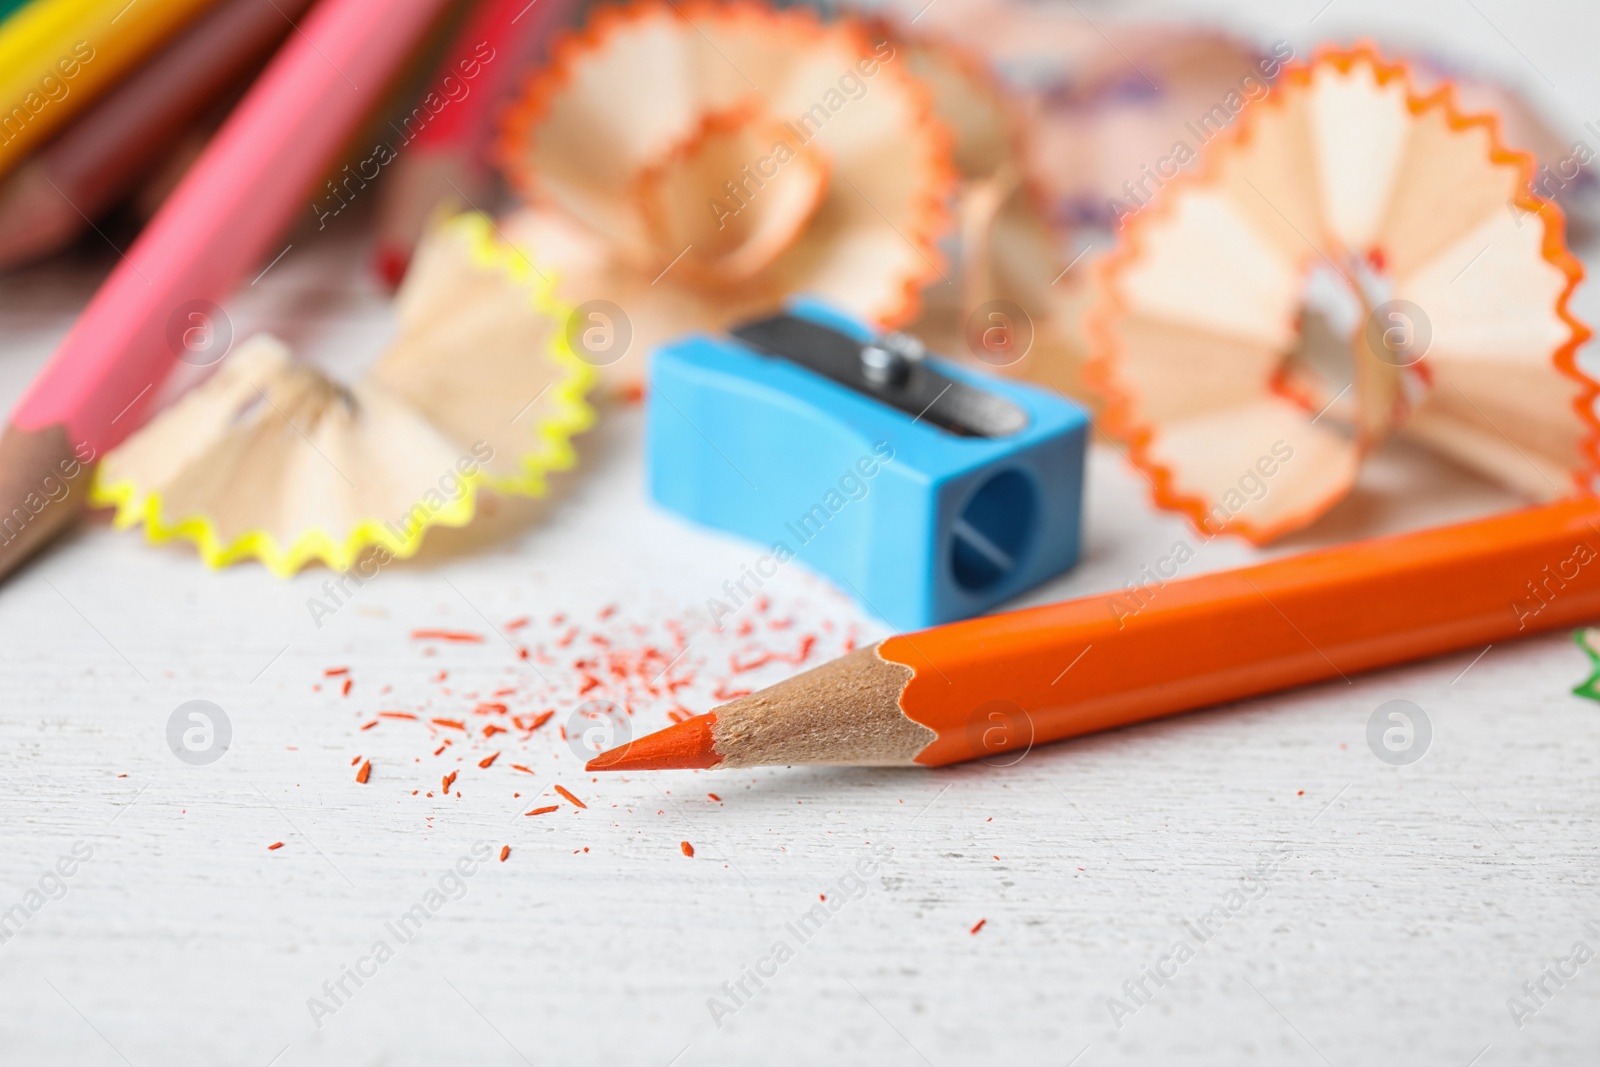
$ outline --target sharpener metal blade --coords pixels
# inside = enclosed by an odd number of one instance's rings
[[[995,438],[1017,434],[1028,427],[1028,414],[1009,400],[945,375],[923,361],[924,350],[919,341],[904,334],[889,334],[865,344],[846,334],[812,320],[785,313],[744,324],[729,333],[756,351],[789,361],[955,436]]]

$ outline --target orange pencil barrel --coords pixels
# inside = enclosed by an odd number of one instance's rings
[[[937,766],[1239,699],[1600,618],[1600,503],[1584,498],[1456,525],[1346,545],[1239,569],[1168,582],[1137,597],[1123,591],[984,618],[888,639],[879,647],[881,657],[915,670],[900,699],[904,714],[938,734],[916,762]]]

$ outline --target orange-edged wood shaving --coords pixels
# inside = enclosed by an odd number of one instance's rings
[[[505,862],[511,852],[509,845],[503,845],[499,855],[500,862]]]
[[[550,805],[536,808],[524,813],[526,817],[545,814],[558,810],[559,805]]]
[[[466,728],[465,724],[462,720],[458,720],[442,718],[433,718],[429,721],[436,725],[459,730],[465,732]]]
[[[553,787],[556,792],[564,798],[579,808],[585,808],[588,806],[563,786],[556,784]]]
[[[969,933],[975,935],[983,928],[987,921],[986,918],[977,921],[977,923],[970,929]]]
[[[362,764],[355,777],[355,781],[359,784],[366,784],[369,780],[371,769],[371,761],[367,760]]]
[[[683,855],[687,857],[694,857],[695,853],[695,849],[689,841],[680,841],[680,849]]]
[[[511,764],[512,768],[515,770],[523,772],[531,775],[536,773],[525,765],[517,764]]]
[[[453,771],[442,777],[442,785],[441,792],[448,793],[457,777],[458,772]]]
[[[284,846],[284,842],[278,841],[267,846],[267,850],[276,850]]]
[[[482,769],[487,769],[493,764],[500,754],[499,752],[495,752],[479,761],[478,766]]]

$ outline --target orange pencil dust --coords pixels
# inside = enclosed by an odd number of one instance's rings
[[[485,639],[482,635],[470,632],[429,629],[412,631],[412,638],[416,640],[433,640],[462,643],[484,643]]]
[[[604,747],[607,738],[642,733],[690,714],[683,707],[727,691],[743,691],[858,645],[856,629],[831,623],[819,606],[801,598],[780,607],[765,597],[744,607],[741,617],[718,628],[702,613],[637,620],[622,606],[610,605],[592,614],[516,615],[505,623],[491,622],[492,631],[518,633],[514,647],[472,631],[445,626],[419,626],[401,631],[420,658],[419,683],[409,690],[396,680],[368,681],[340,701],[355,718],[351,728],[365,730],[361,749],[389,769],[384,782],[403,783],[406,793],[428,781],[415,795],[433,804],[472,785],[501,783],[509,800],[524,776],[544,774],[563,779]],[[591,803],[565,785],[551,784],[554,796],[580,810]],[[318,669],[318,678],[350,680],[352,666]],[[525,812],[546,815],[557,806]],[[406,781],[405,767],[421,772]],[[366,784],[366,761],[357,783]]]

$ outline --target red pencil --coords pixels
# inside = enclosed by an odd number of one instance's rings
[[[197,119],[271,54],[312,0],[231,0],[205,14],[87,111],[79,120],[0,185],[0,270],[18,266],[66,247],[167,158]]]
[[[379,204],[376,268],[388,285],[397,286],[429,218],[444,204],[475,206],[487,196],[493,178],[488,152],[497,113],[513,93],[528,64],[541,60],[549,35],[566,20],[576,0],[484,0],[458,33],[422,101],[397,124],[405,140],[384,184]]]

